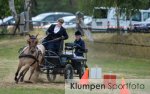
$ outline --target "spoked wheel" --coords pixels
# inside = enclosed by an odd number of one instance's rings
[[[83,64],[81,64],[81,65],[78,71],[79,71],[79,78],[81,79],[87,67],[87,65]]]
[[[71,79],[73,79],[73,75],[74,71],[73,73],[73,68],[71,64],[67,64],[65,68],[64,79],[65,77],[66,82],[67,82]]]
[[[54,82],[56,78],[56,74],[51,74],[51,71],[49,70],[47,70],[47,78],[49,82]]]

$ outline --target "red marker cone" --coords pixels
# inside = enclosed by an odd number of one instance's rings
[[[120,89],[120,94],[131,94],[127,88],[128,87],[124,86],[124,88]],[[123,78],[122,81],[122,85],[125,85],[125,80]]]
[[[89,74],[89,69],[87,67],[80,81],[80,84],[88,84]]]

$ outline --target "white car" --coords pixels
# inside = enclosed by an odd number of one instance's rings
[[[150,22],[150,18],[149,17],[146,21],[146,22]]]
[[[63,26],[68,29],[71,28],[75,28],[76,26],[76,16],[69,16],[61,18],[64,19],[64,23]],[[84,16],[84,22],[86,25],[90,25],[92,21],[92,17],[88,16]]]
[[[76,26],[76,16],[66,16],[68,17],[63,17],[64,21],[64,22],[63,26],[68,29],[69,28],[75,28]],[[89,26],[90,25],[92,21],[92,17],[88,16],[84,16],[84,23]]]
[[[63,20],[64,18],[64,22],[63,26],[67,29],[71,28],[75,28],[76,26],[76,16],[68,16],[66,17],[62,17]]]

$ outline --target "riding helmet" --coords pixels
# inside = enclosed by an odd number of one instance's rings
[[[81,35],[81,32],[80,31],[76,31],[75,34],[76,35]]]

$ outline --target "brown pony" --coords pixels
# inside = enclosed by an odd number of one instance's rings
[[[15,72],[15,76],[14,80],[15,80],[17,84],[19,80],[22,82],[24,81],[24,77],[28,70],[30,69],[31,71],[30,70],[30,75],[28,79],[30,81],[32,76],[34,72],[34,71],[38,71],[39,69],[39,65],[43,63],[43,58],[45,51],[45,49],[43,45],[37,45],[38,43],[37,34],[36,36],[32,35],[29,34],[29,39],[27,41],[28,46],[25,47],[21,52],[19,56],[19,64],[17,70],[16,74]]]

